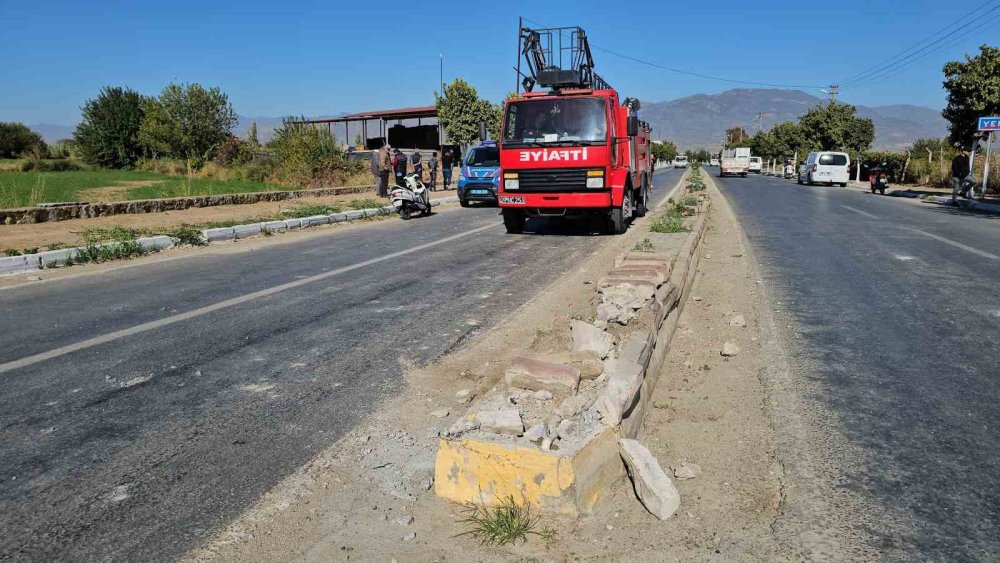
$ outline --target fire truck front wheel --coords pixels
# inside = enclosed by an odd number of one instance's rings
[[[515,209],[504,208],[502,214],[505,227],[508,234],[522,234],[526,220],[524,213]]]

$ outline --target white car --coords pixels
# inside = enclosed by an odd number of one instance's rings
[[[688,165],[688,160],[686,156],[678,155],[673,161],[673,168],[686,168]]]
[[[763,162],[761,157],[752,156],[749,158],[748,171],[749,172],[760,174],[762,174]]]
[[[838,184],[842,187],[846,187],[848,183],[850,174],[850,160],[848,154],[841,152],[814,152],[809,154],[798,176],[798,183],[811,185],[819,183],[824,183],[830,185]]]
[[[717,158],[711,158],[710,161],[710,166],[714,167],[718,167],[719,165],[719,159]]]

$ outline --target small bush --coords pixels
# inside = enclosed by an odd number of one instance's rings
[[[675,233],[686,232],[690,230],[683,219],[679,217],[671,215],[665,215],[656,221],[650,228],[650,232],[663,233]]]
[[[647,237],[643,241],[637,242],[633,249],[633,250],[638,251],[651,251],[655,250],[655,248],[651,241]]]
[[[161,174],[178,176],[185,175],[189,172],[187,166],[182,160],[168,159],[142,159],[136,165],[136,169],[144,171],[155,172]]]
[[[74,263],[100,263],[108,261],[123,259],[128,259],[147,254],[146,250],[140,246],[138,242],[134,240],[123,241],[108,243],[99,245],[94,242],[89,242],[79,253],[75,258],[68,260],[66,265],[71,265]]]
[[[35,159],[31,159],[24,161],[21,165],[21,172],[54,172],[77,171],[86,170],[87,168],[79,163],[68,159],[45,160]]]

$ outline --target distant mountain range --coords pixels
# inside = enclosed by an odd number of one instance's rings
[[[682,149],[693,149],[720,145],[727,129],[740,124],[751,134],[756,131],[754,115],[765,112],[765,130],[782,121],[795,121],[810,108],[823,103],[824,99],[796,90],[772,89],[734,89],[718,94],[700,94],[663,102],[643,102],[640,116],[652,125],[654,138],[673,141]],[[947,135],[947,123],[936,109],[911,105],[890,105],[877,107],[857,106],[858,115],[873,118],[876,129],[875,148],[899,149],[908,145],[917,138],[940,137]],[[244,137],[252,121],[257,123],[259,141],[267,142],[282,122],[282,117],[260,116],[249,117],[240,115],[234,133]],[[75,127],[47,124],[37,124],[29,126],[49,142],[71,137]],[[344,132],[343,125],[337,125],[332,129],[338,139],[343,140]],[[360,130],[360,126],[352,126],[348,133],[351,141]],[[344,114],[336,113],[316,118],[321,119]]]
[[[741,124],[750,134],[756,132],[756,114],[765,112],[765,130],[782,121],[795,121],[810,108],[825,103],[824,99],[796,90],[772,89],[734,89],[714,95],[699,94],[664,102],[644,102],[640,112],[643,119],[652,125],[654,138],[672,141],[682,149],[692,149],[720,145],[727,129]],[[939,110],[914,105],[892,105],[872,107],[857,106],[858,116],[872,118],[876,129],[875,148],[898,149],[907,146],[917,138],[940,137],[947,135],[947,124]]]

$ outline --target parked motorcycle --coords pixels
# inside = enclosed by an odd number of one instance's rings
[[[886,163],[883,163],[881,168],[877,168],[871,172],[869,176],[871,193],[872,191],[873,194],[877,192],[884,196],[887,186],[888,188],[888,178],[885,171]]]
[[[789,164],[784,166],[783,173],[783,179],[792,179],[795,175],[795,169],[793,165]]]
[[[430,216],[432,207],[427,189],[416,173],[404,176],[404,186],[395,186],[390,193],[390,203],[404,221],[410,219],[413,213],[421,212],[423,216]]]

